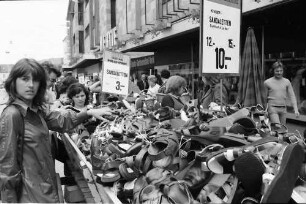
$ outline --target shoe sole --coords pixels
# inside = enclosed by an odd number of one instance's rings
[[[301,146],[297,144],[291,144],[286,147],[284,152],[282,158],[279,171],[274,178],[268,188],[265,194],[263,195],[261,203],[288,203],[291,197],[295,183],[298,177],[304,158],[304,154],[303,150]]]
[[[263,175],[265,171],[265,167],[261,160],[254,154],[250,152],[247,152],[242,155],[236,159],[234,164],[236,176],[241,183],[245,190],[246,196],[255,197],[260,193],[262,182],[262,175]]]

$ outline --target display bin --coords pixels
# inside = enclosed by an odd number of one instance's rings
[[[68,154],[70,160],[68,164],[70,167],[74,178],[77,185],[82,193],[86,203],[113,203],[120,204],[121,202],[117,197],[110,187],[104,186],[96,182],[96,176],[92,172],[92,167],[91,163],[87,161],[84,155],[78,148],[68,134],[64,133],[61,137],[63,141]]]

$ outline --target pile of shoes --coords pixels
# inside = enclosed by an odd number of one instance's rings
[[[112,187],[118,198],[124,203],[267,203],[306,203],[305,193],[306,185],[305,138],[296,133],[288,133],[288,129],[283,125],[269,123],[263,110],[257,107],[245,108],[230,111],[230,116],[218,111],[202,110],[198,111],[195,106],[184,107],[179,113],[168,107],[163,107],[146,114],[140,110],[134,110],[130,108],[117,108],[114,119],[102,122],[91,136],[90,158],[93,168],[93,172],[97,177],[97,183]]]

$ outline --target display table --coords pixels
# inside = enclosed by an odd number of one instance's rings
[[[78,148],[66,132],[62,137],[64,144],[69,156],[70,160],[69,165],[71,169],[74,178],[78,186],[82,192],[86,203],[122,203],[113,192],[110,187],[106,187],[96,182],[96,176],[92,172],[92,165],[86,159],[84,155]]]

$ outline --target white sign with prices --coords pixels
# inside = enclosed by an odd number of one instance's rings
[[[128,95],[128,90],[130,70],[130,56],[121,53],[115,52],[113,52],[105,50],[104,53],[103,61],[102,78],[102,92],[104,92],[122,95]]]
[[[241,4],[241,0],[203,0],[203,20],[202,25],[203,33],[202,40],[203,44],[202,49],[202,58],[203,60],[202,73],[221,74],[239,74],[240,44]]]

